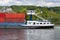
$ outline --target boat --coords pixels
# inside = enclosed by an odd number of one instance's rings
[[[27,14],[30,15],[30,20],[27,21],[25,25],[23,25],[24,27],[31,28],[39,28],[37,29],[42,28],[54,28],[54,24],[53,24],[49,21],[37,15],[34,10],[28,10]],[[32,17],[33,15],[39,18],[39,19],[43,19],[41,20],[32,20]]]
[[[27,28],[39,28],[37,29],[42,28],[54,28],[54,24],[50,23],[52,22],[44,21],[27,21],[27,24],[21,25]]]

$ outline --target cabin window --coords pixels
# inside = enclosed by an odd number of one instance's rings
[[[42,24],[41,22],[40,24]]]
[[[45,22],[44,24],[46,24]]]
[[[48,22],[47,24],[49,24]]]
[[[38,22],[37,24],[39,24]]]
[[[35,23],[36,22],[32,23],[35,24]]]

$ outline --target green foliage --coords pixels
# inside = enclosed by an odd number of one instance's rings
[[[21,12],[26,12],[26,8],[25,8],[22,6],[11,6],[11,8],[12,8],[14,12],[20,13]]]
[[[45,7],[33,6],[20,6],[12,5],[14,6],[10,6],[13,10],[13,11],[18,13],[22,12],[26,13],[27,10],[32,9],[30,10],[35,10],[36,14],[38,14],[38,16],[40,16],[46,19],[51,21],[51,22],[56,24],[60,24],[60,7],[49,7],[51,8]],[[32,16],[33,18],[33,20],[38,20],[38,18],[34,16]],[[30,16],[28,15],[26,15],[26,19],[29,20]],[[0,9],[2,8],[1,6]],[[42,14],[41,12],[42,10]]]

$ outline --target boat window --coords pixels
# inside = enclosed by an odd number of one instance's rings
[[[38,22],[37,24],[39,24]]]
[[[32,23],[35,24],[35,23],[36,22]]]
[[[41,22],[40,24],[42,24]]]
[[[49,24],[48,22],[47,24]]]
[[[46,24],[45,22],[44,24]]]

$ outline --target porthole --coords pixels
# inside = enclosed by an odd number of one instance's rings
[[[46,24],[45,22],[44,24]]]
[[[37,24],[39,24],[38,22]]]
[[[41,22],[40,24],[42,24]]]
[[[48,22],[47,24],[49,24]]]
[[[32,23],[35,24],[35,23],[36,22]]]

